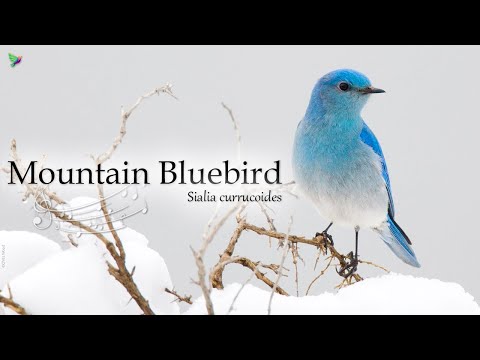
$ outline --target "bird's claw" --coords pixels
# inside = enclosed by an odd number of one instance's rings
[[[315,235],[315,238],[320,237],[322,237],[322,242],[325,246],[325,249],[328,249],[328,245],[334,246],[334,244],[333,237],[325,231],[324,231],[321,233],[317,232]]]
[[[340,269],[336,269],[336,270],[338,274],[346,279],[353,275],[357,270],[359,262],[357,258],[353,256],[355,255],[351,252],[345,257],[345,265],[343,265]]]

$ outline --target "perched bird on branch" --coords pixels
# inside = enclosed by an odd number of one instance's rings
[[[355,272],[358,264],[358,238],[360,229],[370,228],[376,231],[393,252],[406,263],[415,267],[420,267],[408,237],[396,222],[393,200],[388,171],[381,147],[376,137],[361,117],[361,112],[371,94],[384,93],[385,91],[373,87],[367,77],[355,70],[337,70],[326,75],[319,80],[313,90],[305,116],[298,126],[295,139],[293,161],[295,179],[303,193],[312,201],[318,210],[331,224],[323,233],[328,236],[327,232],[333,224],[352,226],[355,230],[355,252],[347,266],[338,272],[344,276],[349,276]]]

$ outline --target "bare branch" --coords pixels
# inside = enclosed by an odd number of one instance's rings
[[[73,237],[73,235],[72,234],[68,234],[67,237],[71,245],[75,247],[78,247],[78,244]]]
[[[266,230],[265,228],[257,226],[247,223],[245,225],[245,230],[253,231],[259,235],[262,235],[273,238],[283,241],[286,239],[286,234],[275,231],[270,230]],[[322,235],[312,239],[307,239],[303,237],[293,235],[289,235],[287,240],[293,243],[301,243],[317,247],[325,247],[325,241]]]
[[[58,219],[91,234],[95,235],[105,246],[117,265],[117,269],[107,261],[108,271],[117,281],[121,283],[146,316],[154,314],[147,300],[143,297],[133,279],[133,274],[128,271],[126,264],[126,255],[121,241],[114,227],[107,209],[104,197],[103,188],[99,185],[98,189],[101,208],[107,223],[114,239],[115,245],[111,242],[102,234],[77,220],[69,218],[65,213],[59,210],[53,203],[60,205],[67,203],[54,193],[46,189],[30,184],[25,184],[24,201],[31,196],[35,196],[38,204]],[[120,133],[115,139],[111,147],[104,153],[97,157],[92,157],[97,164],[101,164],[110,159],[117,148],[122,142],[126,134],[126,125],[128,120],[131,115],[140,105],[145,100],[156,94],[164,93],[175,98],[172,92],[172,86],[168,84],[163,87],[155,89],[149,93],[139,98],[135,104],[127,111],[122,111]],[[11,140],[10,155],[13,160],[21,172],[26,171],[17,150],[17,145],[15,139]],[[74,247],[76,243],[70,235],[69,239]],[[38,202],[40,193],[46,196]],[[10,172],[2,167],[2,171],[8,173]],[[44,157],[41,163],[43,168]]]
[[[328,261],[327,265],[320,273],[317,277],[315,277],[309,285],[306,292],[306,296],[308,296],[311,288],[316,281],[321,277],[324,275],[331,265],[334,258],[333,256],[330,256],[330,260]]]
[[[210,297],[211,289],[211,285],[207,285],[206,279],[207,273],[205,265],[203,260],[208,247],[218,232],[229,218],[244,204],[240,202],[233,206],[215,223],[214,222],[218,214],[218,207],[210,221],[203,235],[203,240],[201,248],[196,252],[191,246],[191,251],[194,256],[198,271],[198,281],[195,282],[200,286],[206,303],[207,311],[208,315],[214,315],[213,304]]]
[[[390,273],[390,271],[384,267],[381,266],[369,261],[359,260],[358,261],[359,263],[369,265],[380,269],[387,273]]]
[[[176,99],[177,99],[172,91],[172,85],[167,84],[162,87],[157,88],[146,94],[140,97],[132,107],[126,111],[122,109],[120,130],[119,133],[108,150],[96,158],[92,156],[92,159],[98,164],[102,164],[110,159],[118,147],[122,142],[126,134],[126,128],[127,122],[129,118],[132,114],[140,105],[143,101],[155,95],[158,95],[162,93],[166,94]]]
[[[257,266],[246,281],[242,284],[240,288],[234,297],[230,306],[227,312],[227,316],[228,315],[234,310],[234,306],[238,298],[243,290],[253,279],[253,276],[254,278],[258,266]]]
[[[13,300],[13,294],[11,290],[10,285],[7,285],[7,286],[9,293],[9,297],[7,298],[5,297],[0,294],[0,303],[1,303],[6,307],[15,312],[19,315],[28,315],[24,307],[23,307]]]
[[[292,257],[292,261],[294,265],[295,271],[295,277],[296,293],[297,298],[299,295],[299,281],[298,264],[298,260],[299,256],[298,251],[298,243],[288,243],[291,248]]]
[[[211,299],[211,288],[207,284],[205,279],[206,277],[206,270],[202,255],[191,247],[190,248],[195,260],[198,271],[197,270],[198,276],[198,281],[195,281],[196,284],[200,286],[205,302],[208,315],[214,315],[213,303]]]
[[[239,164],[240,164],[242,160],[241,155],[241,136],[239,128],[238,123],[231,108],[226,105],[226,104],[222,102],[221,104],[223,108],[227,111],[231,120],[233,124],[234,129],[236,138],[236,143],[237,151],[236,149],[237,155],[237,160]]]
[[[125,288],[129,294],[135,301],[145,315],[155,315],[149,304],[149,302],[140,291],[133,278],[134,269],[129,273],[126,263],[126,254],[122,243],[114,226],[106,205],[104,193],[102,185],[98,184],[97,188],[101,207],[104,217],[115,242],[116,248],[111,246],[110,247],[109,251],[115,261],[118,268],[113,272],[115,277]]]
[[[288,244],[284,244],[284,249],[281,260],[280,264],[279,273],[278,272],[277,278],[271,292],[268,307],[268,315],[272,314],[271,313],[271,307],[273,299],[275,293],[279,283],[282,276],[283,266],[285,262],[286,258],[288,254],[289,248]],[[288,240],[290,231],[291,231],[291,227],[293,222],[293,218],[290,218],[290,220],[285,238],[285,242]]]
[[[245,222],[243,225],[244,230],[251,231],[263,236],[277,239],[284,242],[286,238],[292,244],[300,244],[298,243],[309,245],[318,248],[320,252],[326,254],[329,252],[332,257],[338,261],[338,266],[345,267],[351,260],[351,254],[344,255],[337,251],[330,241],[321,234],[311,239],[308,239],[304,237],[293,235],[288,235],[275,231],[265,229]],[[338,287],[344,287],[363,280],[363,278],[357,273],[353,273],[348,279],[344,279]],[[388,270],[371,262],[361,260],[360,263],[376,267],[388,272]]]
[[[167,288],[163,289],[169,294],[173,295],[176,299],[174,301],[180,302],[184,302],[190,305],[192,305],[192,296],[190,295],[187,296],[187,295],[182,296],[177,293],[174,289],[171,290]]]
[[[277,231],[276,227],[275,227],[273,219],[272,219],[268,213],[267,209],[264,203],[262,202],[257,202],[257,203],[259,206],[266,219],[268,224],[269,224],[270,230],[275,231]]]
[[[17,144],[15,139],[12,138],[10,148],[10,156],[16,165],[20,172],[25,173],[26,171],[25,167],[18,153],[17,148]],[[24,184],[25,190],[24,195],[22,200],[25,201],[31,196],[34,196],[39,193],[40,188],[34,185],[26,183]],[[65,201],[64,201],[55,194],[57,193],[52,192],[47,189],[42,189],[43,193],[51,200],[59,204],[65,204]],[[15,173],[11,175],[16,179],[18,178]],[[7,172],[10,173],[10,171]]]

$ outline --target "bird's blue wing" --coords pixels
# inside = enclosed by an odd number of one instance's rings
[[[390,182],[387,166],[381,147],[377,139],[374,134],[365,122],[364,126],[360,135],[361,139],[366,145],[370,146],[375,153],[380,157],[382,164],[382,172],[383,178],[385,182],[389,198],[389,208],[388,210],[391,217],[393,220],[395,213],[393,199]]]

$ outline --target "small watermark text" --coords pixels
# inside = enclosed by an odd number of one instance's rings
[[[3,270],[6,266],[6,245],[2,244],[1,247],[1,263],[0,265]]]

